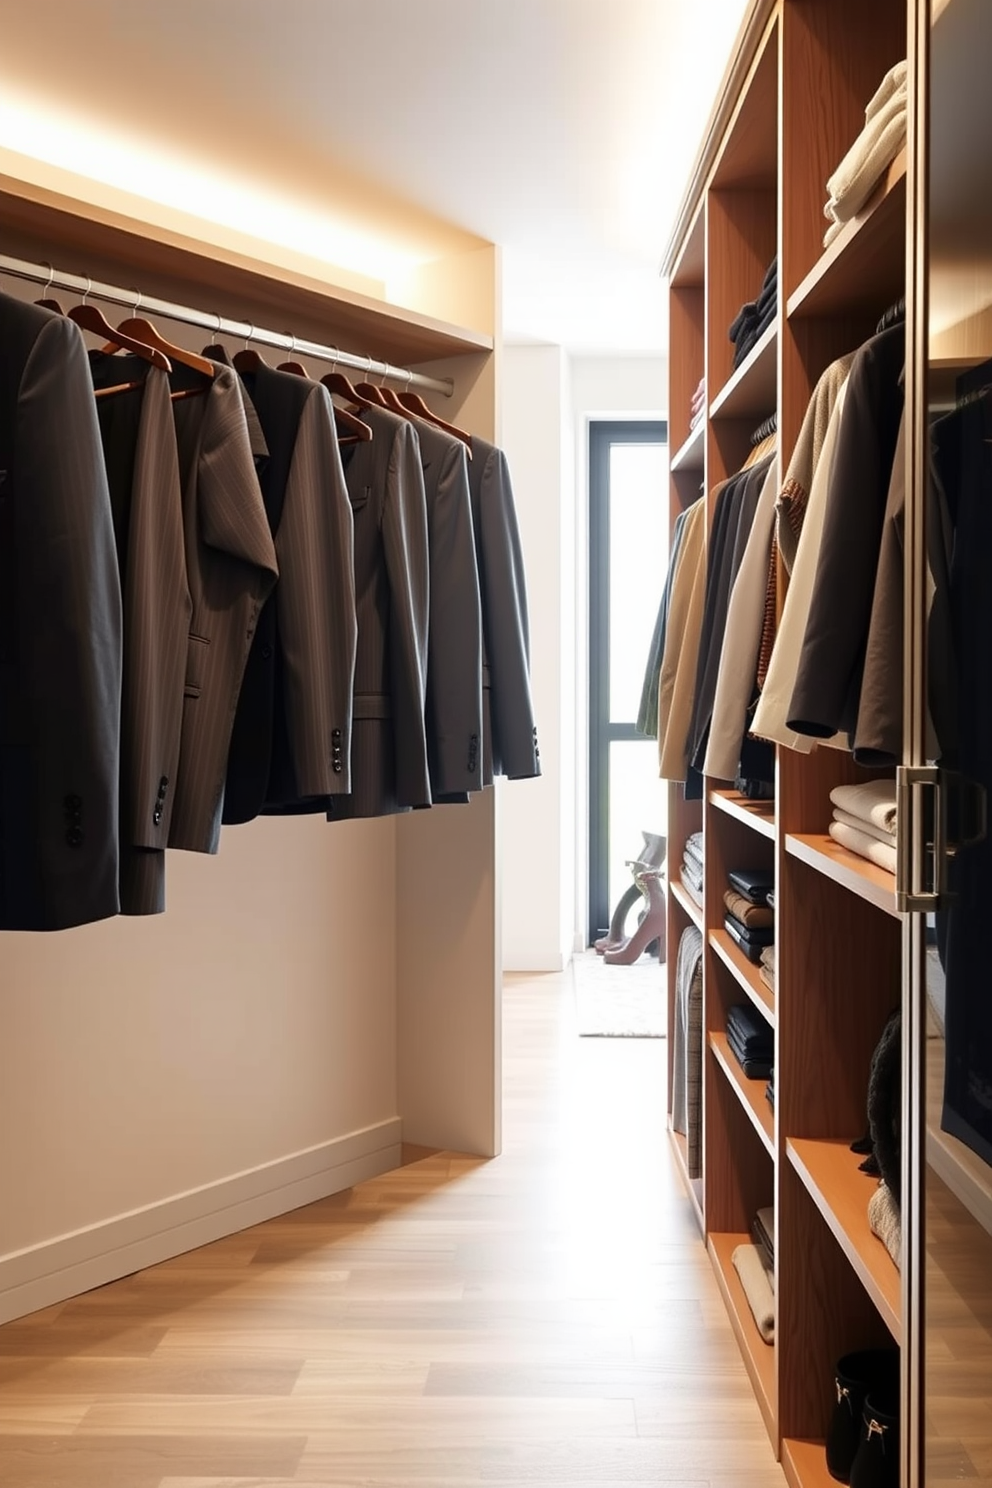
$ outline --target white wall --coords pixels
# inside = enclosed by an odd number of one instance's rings
[[[527,574],[530,611],[532,682],[544,773],[540,781],[500,789],[503,881],[503,963],[506,970],[559,970],[585,942],[588,818],[587,796],[588,516],[588,426],[591,418],[663,418],[668,374],[664,358],[570,358],[557,346],[510,346],[504,350],[501,438],[511,466]]]

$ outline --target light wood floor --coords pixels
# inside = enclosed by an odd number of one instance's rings
[[[388,1176],[0,1329],[0,1485],[15,1488],[265,1488],[294,1484],[403,1488],[677,1485],[691,1488],[783,1488],[703,1248],[670,1160],[664,1132],[664,1041],[576,1038],[569,976],[508,979],[505,1003],[505,1148],[489,1163],[442,1153],[421,1158]]]

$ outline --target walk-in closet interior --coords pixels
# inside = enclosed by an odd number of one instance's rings
[[[429,809],[328,821],[327,814],[268,816],[222,829],[218,851],[169,852],[166,914],[103,918],[55,933],[5,934],[0,955],[4,1008],[0,1079],[0,1319],[14,1318],[399,1165],[403,1141],[492,1156],[500,1147],[500,978],[493,791]],[[10,300],[84,302],[118,326],[130,315],[146,316],[182,355],[219,342],[228,357],[296,362],[316,380],[333,372],[425,398],[445,421],[484,442],[496,435],[496,253],[486,245],[424,268],[402,306],[301,267],[299,258],[274,246],[268,259],[189,235],[179,214],[143,215],[120,195],[7,151],[0,188],[0,290]],[[86,850],[99,826],[92,801],[60,799],[57,833]],[[478,737],[457,763],[482,784],[482,750]],[[205,542],[221,542],[204,499]],[[5,907],[17,904],[16,883],[4,882]],[[156,823],[170,784],[162,773]],[[56,582],[41,565],[38,584]]]
[[[988,631],[992,257],[987,59],[992,52],[992,14],[982,0],[782,1],[751,6],[665,258],[670,304],[670,517],[676,545],[670,606],[691,653],[688,684],[661,679],[661,774],[671,781],[668,904],[671,1141],[773,1445],[794,1488],[844,1481],[911,1485],[992,1481],[992,1214],[987,943]],[[751,1306],[735,1255],[756,1236],[766,1258],[767,1314]],[[759,883],[763,908],[764,939],[742,936],[726,895]],[[723,668],[706,702],[706,657],[715,651]],[[859,1431],[874,1455],[851,1460]]]

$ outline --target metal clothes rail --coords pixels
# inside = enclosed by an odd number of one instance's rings
[[[53,269],[50,265],[37,265],[0,253],[0,273],[42,284],[46,290],[61,290],[127,307],[133,315],[140,311],[204,329],[218,336],[222,335],[273,348],[290,354],[306,356],[373,377],[397,381],[406,386],[452,396],[453,384],[450,379],[438,379],[354,353],[265,329],[152,297],[146,297],[134,288],[124,289],[94,281],[89,278]]]

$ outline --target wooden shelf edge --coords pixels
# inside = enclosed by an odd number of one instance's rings
[[[732,1261],[732,1254],[738,1244],[752,1243],[749,1235],[730,1233],[710,1233],[708,1249],[720,1289],[767,1431],[774,1446],[777,1441],[777,1400],[774,1344],[766,1344],[760,1336],[740,1281]]]
[[[771,840],[775,840],[776,830],[774,801],[753,801],[730,788],[712,788],[708,795],[709,802],[716,808]]]
[[[706,426],[706,418],[704,414],[670,461],[670,469],[673,473],[702,471],[704,464],[704,453]]]
[[[776,405],[776,354],[778,335],[777,318],[766,330],[750,354],[719,391],[709,405],[709,418],[757,415],[763,410],[766,414],[772,412]],[[763,390],[756,399],[749,399],[747,395],[753,384],[759,384]],[[770,388],[764,385],[770,368]]]
[[[901,1343],[901,1276],[881,1242],[870,1230],[866,1211],[874,1180],[858,1171],[859,1157],[849,1151],[848,1144],[840,1139],[795,1139],[786,1141],[787,1156],[896,1342]]]
[[[825,1442],[783,1438],[781,1464],[790,1488],[832,1488],[835,1482],[826,1467]]]
[[[709,932],[709,944],[736,980],[738,984],[774,1029],[776,1014],[774,994],[761,978],[758,968],[747,960],[726,930],[716,929]]]
[[[851,252],[864,231],[881,211],[891,209],[886,206],[905,185],[907,173],[907,158],[905,146],[891,163],[876,189],[860,212],[846,224],[833,242],[823,251],[822,255],[787,301],[786,315],[789,319],[816,312],[817,290],[837,272],[837,265]]]
[[[702,1179],[691,1177],[688,1170],[687,1153],[687,1142],[685,1136],[672,1127],[669,1114],[668,1133],[679,1174],[691,1204],[701,1235],[705,1235],[705,1226],[702,1199]]]
[[[676,904],[678,904],[694,925],[702,932],[703,926],[703,917],[701,907],[697,905],[679,881],[673,879],[668,882],[669,893]]]
[[[827,834],[788,834],[785,839],[786,852],[891,916],[901,921],[903,917],[896,907],[894,875],[844,848]]]
[[[727,1034],[711,1031],[708,1035],[709,1046],[725,1076],[736,1094],[744,1111],[769,1155],[774,1160],[775,1149],[774,1126],[774,1112],[765,1097],[765,1081],[748,1079],[739,1065],[730,1047]]]

